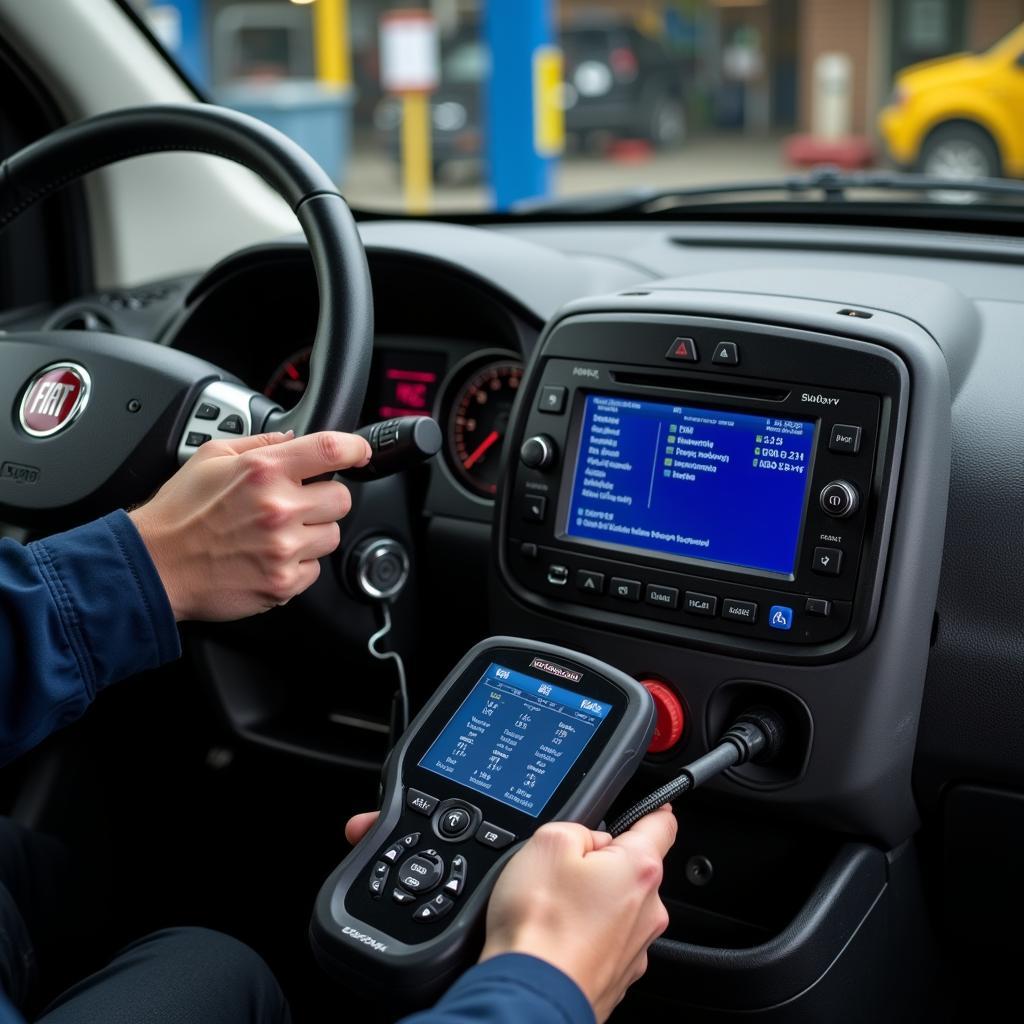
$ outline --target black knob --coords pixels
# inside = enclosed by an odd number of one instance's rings
[[[853,514],[859,506],[860,499],[858,489],[851,483],[844,480],[836,480],[826,485],[820,493],[819,502],[823,511],[831,517],[836,518],[846,518]]]
[[[536,469],[545,469],[554,462],[556,454],[555,442],[546,435],[537,435],[526,440],[520,448],[520,459],[525,466]]]

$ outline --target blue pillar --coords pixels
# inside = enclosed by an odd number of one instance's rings
[[[553,188],[556,160],[537,151],[535,127],[535,80],[534,61],[538,48],[551,46],[554,42],[554,0],[485,0],[485,34],[491,57],[491,69],[486,96],[487,153],[493,202],[495,209],[506,210],[518,200],[548,195]]]
[[[198,84],[205,86],[209,83],[206,48],[203,32],[203,12],[204,0],[156,0],[159,5],[165,4],[178,10],[180,21],[180,42],[174,50],[174,55],[188,75]]]

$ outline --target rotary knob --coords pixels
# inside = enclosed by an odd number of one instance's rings
[[[537,435],[525,440],[520,449],[520,461],[529,468],[542,470],[547,468],[554,462],[556,455],[556,449],[554,441],[548,435]]]
[[[852,483],[844,480],[836,480],[826,485],[820,492],[819,500],[820,506],[825,513],[831,517],[839,519],[851,516],[859,508],[860,498],[858,490]]]

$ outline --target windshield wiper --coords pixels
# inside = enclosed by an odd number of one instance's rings
[[[823,202],[847,202],[850,190],[902,191],[943,194],[957,193],[959,203],[969,201],[978,195],[1003,196],[1024,200],[1024,182],[998,178],[950,179],[920,174],[880,171],[843,172],[833,167],[820,167],[804,175],[713,185],[661,189],[640,187],[573,197],[522,201],[513,208],[513,213],[532,214],[645,214],[666,212],[700,200],[757,193],[782,193],[789,197],[805,199],[818,192]]]

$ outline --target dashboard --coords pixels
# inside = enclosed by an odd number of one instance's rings
[[[883,942],[878,909],[918,883],[899,880],[914,858],[900,855],[925,820],[956,831],[950,807],[977,830],[969,782],[1008,789],[1000,815],[1024,782],[1017,725],[1024,710],[1024,638],[1018,622],[1024,591],[1017,513],[1024,499],[1021,328],[1024,245],[1013,239],[877,228],[715,224],[500,224],[481,226],[372,220],[361,225],[375,291],[376,341],[364,421],[430,412],[445,433],[442,457],[402,477],[359,486],[334,567],[297,607],[275,611],[276,641],[266,643],[269,620],[191,634],[192,655],[235,732],[256,744],[357,770],[379,772],[388,734],[388,688],[313,680],[294,688],[296,637],[310,659],[344,662],[352,678],[377,679],[382,670],[364,651],[377,620],[345,587],[349,552],[371,533],[392,536],[411,553],[413,581],[394,607],[394,646],[406,654],[414,699],[421,702],[469,644],[489,634],[520,635],[576,648],[675,694],[679,713],[672,742],[647,758],[638,786],[644,793],[706,748],[738,711],[756,701],[773,705],[788,722],[788,756],[772,766],[747,765],[710,784],[665,875],[673,925],[652,960],[651,986],[670,992],[683,966],[694,1003],[745,1013],[810,991],[827,964],[845,964],[846,983],[870,989],[873,960],[855,949]],[[17,326],[96,326],[200,355],[286,407],[301,393],[317,307],[315,279],[301,238],[238,252],[201,275],[81,298],[58,310],[19,314]],[[703,887],[699,858],[710,853],[728,885]],[[779,959],[768,973],[758,942],[774,936]],[[771,890],[765,915],[748,920],[744,894],[762,905]],[[741,852],[752,847],[764,852],[756,872]],[[727,816],[742,806],[742,830]]]

